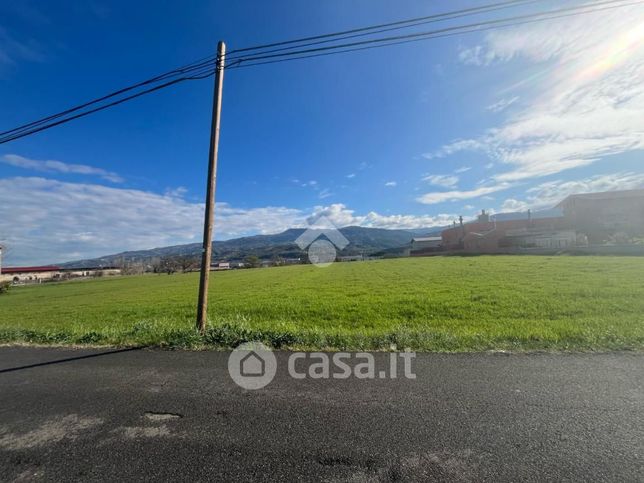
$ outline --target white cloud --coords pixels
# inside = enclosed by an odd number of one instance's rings
[[[326,189],[321,190],[318,195],[319,199],[325,199],[334,195],[330,190],[325,188]]]
[[[522,212],[527,210],[530,206],[528,203],[514,199],[507,199],[502,205],[502,212]]]
[[[71,183],[41,178],[0,178],[0,236],[10,248],[8,263],[48,263],[104,255],[126,250],[142,249],[175,244],[200,242],[203,223],[203,204],[187,202],[177,193],[163,195],[132,189],[122,189],[93,184]],[[265,207],[249,209],[237,209],[225,203],[216,203],[216,238],[228,238],[253,233],[274,233],[298,223],[302,225],[304,218],[299,210],[282,207]]]
[[[471,167],[465,166],[455,170],[454,173],[457,174],[462,174],[471,170]]]
[[[397,186],[397,182],[395,181],[389,181],[385,183],[386,188],[387,187],[393,187]]]
[[[165,195],[171,197],[183,198],[188,191],[186,187],[180,186],[181,187],[173,188],[169,188],[165,191]]]
[[[468,139],[464,140],[457,140],[447,144],[435,151],[422,154],[422,157],[429,160],[437,159],[446,157],[458,152],[468,150],[482,150],[486,148],[486,145],[481,141],[473,139]]]
[[[460,61],[467,65],[473,65],[478,66],[489,65],[494,59],[494,52],[486,51],[484,47],[480,45],[475,46],[470,48],[461,48],[458,56]]]
[[[378,228],[395,229],[429,228],[439,226],[444,226],[449,224],[458,216],[453,214],[440,214],[435,216],[423,215],[382,215],[375,212],[370,212],[365,215],[356,215],[354,211],[348,208],[343,204],[333,204],[326,207],[319,206],[314,209],[310,219],[316,219],[321,216],[325,216],[338,227],[353,226],[358,226]]]
[[[507,183],[501,183],[501,184],[490,186],[484,186],[471,190],[460,191],[432,192],[423,195],[417,198],[417,201],[424,204],[434,204],[478,198],[489,194],[507,189],[511,187],[511,185]]]
[[[4,28],[0,25],[0,64],[14,64],[21,60],[36,62],[41,62],[46,60],[39,43],[32,39],[19,40],[10,34],[8,30]]]
[[[524,211],[529,208],[536,209],[547,209],[555,206],[569,195],[583,193],[625,190],[644,188],[644,174],[628,172],[624,172],[590,177],[582,180],[566,181],[561,180],[543,183],[526,191],[526,200],[508,199],[502,204],[503,211]]]
[[[355,173],[351,173],[351,174],[346,175],[346,178],[351,179],[355,177],[356,175]]]
[[[512,29],[493,31],[487,34],[482,44],[461,51],[458,56],[463,63],[491,68],[498,63],[522,60],[521,73],[522,81],[511,86],[505,92],[523,89],[531,102],[524,102],[524,108],[498,126],[473,139],[458,139],[425,156],[429,158],[448,156],[463,150],[483,151],[498,165],[505,165],[508,169],[495,175],[496,181],[512,181],[537,178],[592,164],[610,155],[644,149],[644,83],[644,11],[639,6],[598,12],[594,14],[539,23]],[[524,75],[526,61],[531,75]]]
[[[7,265],[22,265],[50,263],[101,256],[128,250],[134,250],[186,243],[200,243],[203,221],[203,204],[185,201],[182,190],[170,190],[164,194],[85,183],[73,183],[35,177],[0,178],[0,238],[9,248],[5,261]],[[310,211],[280,206],[273,206],[242,209],[221,202],[216,205],[215,238],[222,239],[255,234],[278,233],[292,227],[305,227]],[[423,216],[405,215],[383,215],[373,212],[363,215],[357,215],[343,204],[334,204],[329,206],[316,206],[313,214],[325,213],[337,226],[359,225],[387,228],[414,228],[445,225],[454,215]]]
[[[488,106],[486,109],[495,113],[503,111],[519,100],[519,96],[515,96],[513,97],[507,98],[499,100],[499,101]]]
[[[0,158],[0,162],[9,165],[25,169],[43,172],[53,172],[69,174],[94,175],[111,182],[118,183],[125,181],[118,174],[103,169],[81,164],[71,164],[53,160],[35,160],[13,154],[5,154]]]
[[[447,188],[453,188],[457,186],[459,181],[459,176],[443,175],[430,175],[423,178],[423,181],[426,181],[432,185]]]

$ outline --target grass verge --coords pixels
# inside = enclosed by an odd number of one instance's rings
[[[193,329],[197,274],[124,277],[16,288],[0,297],[0,343],[136,346],[145,345],[175,348],[228,348],[253,339],[281,349],[398,350],[406,348],[419,351],[552,350],[640,350],[644,348],[644,258],[621,257],[500,257],[399,259],[359,263],[341,263],[322,269],[310,265],[213,273],[209,309],[210,327],[203,337]]]

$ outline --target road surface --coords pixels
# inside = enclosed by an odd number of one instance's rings
[[[227,352],[193,352],[146,350],[94,350],[0,347],[0,481],[124,480],[207,480],[444,481],[644,480],[644,354],[465,354],[461,355],[419,354],[413,366],[417,379],[330,380],[292,379],[285,370],[288,353],[277,353],[278,371],[275,380],[263,389],[251,392],[234,385],[227,372]],[[389,355],[376,353],[378,360]]]

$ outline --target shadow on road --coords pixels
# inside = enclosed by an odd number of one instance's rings
[[[145,349],[148,346],[142,346],[140,347],[136,347],[112,350],[89,354],[50,361],[42,362],[10,368],[0,369],[0,374],[13,372],[23,370],[39,367],[82,360],[93,358],[106,356]]]

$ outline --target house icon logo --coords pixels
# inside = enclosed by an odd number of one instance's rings
[[[254,351],[251,351],[241,359],[240,364],[240,374],[244,377],[262,377],[265,373],[265,369],[266,365],[264,360]]]
[[[307,250],[309,261],[314,265],[320,267],[326,267],[333,263],[336,259],[337,253],[337,249],[341,250],[345,248],[350,242],[330,220],[324,216],[320,216],[309,220],[309,226],[295,241],[301,250]]]
[[[270,383],[276,374],[277,364],[274,353],[267,347],[259,342],[250,342],[238,346],[230,355],[228,361],[228,368],[230,376],[236,384],[245,389],[254,390],[263,388]]]

